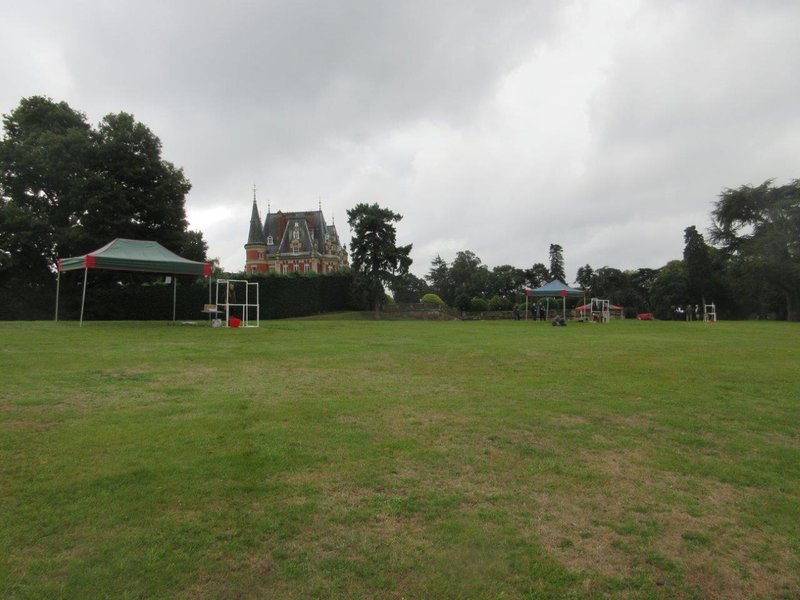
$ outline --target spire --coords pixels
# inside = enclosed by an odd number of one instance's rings
[[[258,210],[256,195],[256,188],[254,184],[253,189],[253,203],[251,215],[249,234],[247,244],[265,244],[263,231]]]

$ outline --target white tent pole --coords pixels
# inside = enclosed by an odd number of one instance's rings
[[[55,320],[57,323],[58,319],[59,298],[60,284],[60,268],[57,274],[56,304],[55,305]]]
[[[172,318],[173,324],[175,323],[176,319],[176,285],[177,279],[174,273],[172,277],[173,281],[173,305]]]
[[[88,276],[88,269],[86,266],[84,270],[85,271],[83,285],[82,299],[80,316],[79,327],[82,327],[82,323],[83,319],[86,289],[86,285]]]

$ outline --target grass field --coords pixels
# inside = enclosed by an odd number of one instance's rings
[[[0,595],[4,598],[593,598],[800,598],[800,328],[799,324],[614,322],[608,325],[572,324],[564,329],[531,322],[375,322],[339,317],[267,322],[260,329],[228,330],[146,323],[0,323]]]

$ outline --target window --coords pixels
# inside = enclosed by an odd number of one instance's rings
[[[293,271],[295,272],[299,272],[299,267],[298,263],[294,263],[293,266]]]
[[[311,265],[309,263],[305,263],[304,266],[304,272],[309,273],[311,269]]]
[[[270,234],[267,238],[267,245],[273,245],[273,238]]]
[[[285,264],[283,264],[282,267],[282,272],[283,274],[287,274],[288,272],[288,266]]]

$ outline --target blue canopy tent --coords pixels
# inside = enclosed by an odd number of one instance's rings
[[[550,297],[562,297],[562,316],[565,320],[565,303],[567,297],[579,298],[585,295],[584,291],[570,287],[558,279],[555,279],[540,287],[530,290],[530,295],[534,297],[544,298],[548,298],[548,306]]]

